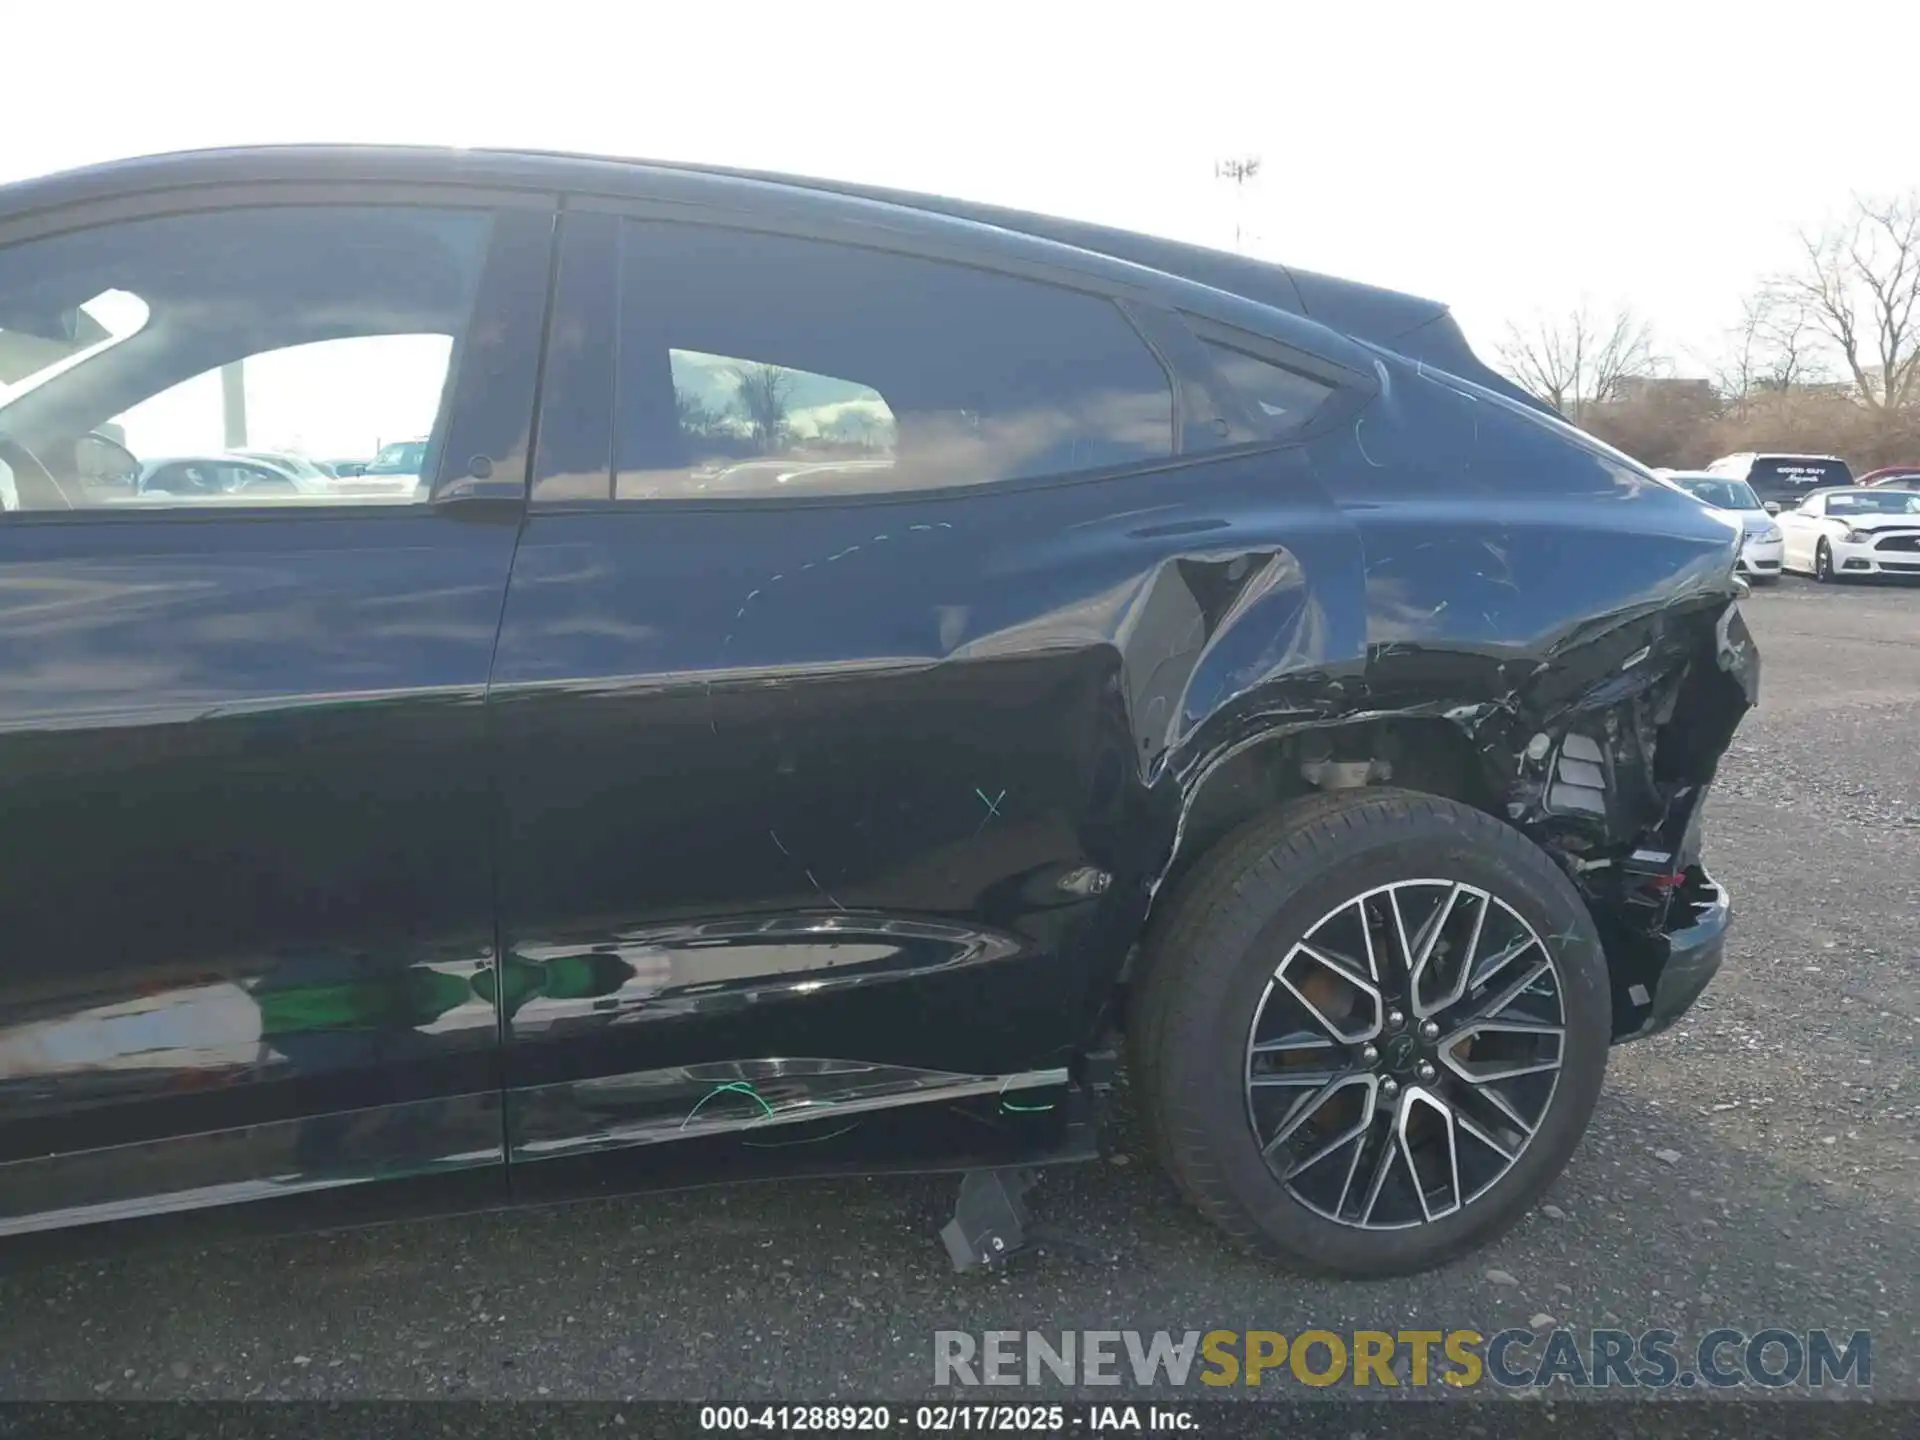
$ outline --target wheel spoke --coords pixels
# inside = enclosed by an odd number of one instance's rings
[[[1421,952],[1410,977],[1408,997],[1413,1015],[1424,1018],[1456,1004],[1467,990],[1474,957],[1479,947],[1490,896],[1456,884],[1423,941]],[[1454,981],[1445,994],[1430,1003],[1422,999],[1421,983],[1441,940],[1445,922],[1450,918],[1462,893],[1472,897],[1475,903],[1472,925],[1466,947],[1459,960]]]
[[[1501,970],[1529,948],[1538,943],[1530,933],[1500,949],[1476,965],[1469,979],[1468,989],[1476,990],[1490,981]]]
[[[1468,1081],[1474,1088],[1466,1092],[1492,1104],[1497,1111],[1527,1139],[1532,1139],[1537,1127],[1525,1119],[1499,1090],[1490,1085],[1481,1085],[1476,1082]]]
[[[1335,1043],[1344,1045],[1358,1043],[1376,1036],[1381,1029],[1383,1009],[1379,989],[1352,969],[1334,961],[1303,942],[1291,950],[1276,972],[1275,979]],[[1323,1008],[1330,999],[1323,985],[1311,987],[1317,994],[1308,994],[1310,982],[1296,983],[1292,973],[1303,959],[1323,976],[1331,976],[1333,985],[1347,987],[1350,999],[1357,994],[1371,1012],[1371,1018],[1363,1023],[1350,1021],[1344,1026]]]
[[[1476,1085],[1555,1071],[1561,1067],[1558,1058],[1537,1062],[1514,1062],[1497,1069],[1479,1072],[1466,1072],[1450,1054],[1445,1061],[1454,1073]]]
[[[1377,984],[1382,980],[1379,959],[1377,954],[1371,925],[1364,898],[1353,902],[1365,948],[1368,971]],[[1316,925],[1316,931],[1322,927]]]
[[[1370,1089],[1367,1101],[1365,1124],[1360,1128],[1353,1149],[1353,1154],[1343,1177],[1341,1188],[1332,1208],[1333,1217],[1338,1219],[1344,1215],[1351,1190],[1366,1148],[1366,1140],[1375,1118],[1376,1092]]]
[[[1411,976],[1412,971],[1414,951],[1407,935],[1398,889],[1394,888],[1387,892],[1388,905],[1391,917],[1394,938],[1397,942],[1395,958],[1399,967],[1399,977]]]
[[[1518,1152],[1510,1149],[1464,1114],[1456,1112],[1454,1118],[1455,1125],[1500,1156],[1509,1165],[1518,1158]]]
[[[1412,957],[1412,969],[1415,977],[1431,957],[1440,936],[1464,887],[1457,883],[1452,886],[1440,907],[1422,928],[1410,953]]]
[[[1504,1033],[1541,1036],[1564,1037],[1564,1026],[1544,1022],[1528,1021],[1508,1021],[1489,1019],[1470,1023],[1464,1029],[1464,1033]]]
[[[1318,1090],[1295,1104],[1274,1136],[1265,1143],[1262,1150],[1263,1155],[1270,1156],[1290,1139],[1309,1118],[1320,1110],[1335,1093],[1355,1083],[1371,1083],[1367,1076],[1350,1074],[1334,1077]]]
[[[1298,951],[1327,969],[1355,988],[1371,993],[1378,993],[1371,978],[1361,974],[1352,960],[1304,941],[1297,947]]]
[[[1338,1048],[1337,1043],[1330,1038],[1305,1031],[1296,1031],[1265,1041],[1257,1042],[1250,1048],[1253,1055],[1280,1054],[1303,1051],[1325,1050]]]
[[[1372,1125],[1375,1112],[1375,1100],[1374,1087],[1369,1082],[1360,1120],[1293,1164],[1286,1172],[1285,1178],[1291,1180],[1350,1144],[1356,1147],[1355,1159],[1349,1166],[1346,1186],[1350,1186],[1353,1166],[1357,1164],[1359,1145]],[[1344,1201],[1345,1186],[1340,1200]]]
[[[1497,1017],[1517,1000],[1519,996],[1543,975],[1552,973],[1552,961],[1544,958],[1524,973],[1521,978],[1499,993],[1494,1000],[1476,1005],[1473,1019],[1458,1027],[1440,1043],[1444,1050],[1480,1026],[1482,1022]]]
[[[1424,1090],[1415,1089],[1408,1091],[1400,1109],[1395,1129],[1395,1138],[1405,1157],[1424,1217],[1429,1222],[1452,1213],[1460,1206],[1459,1170],[1457,1145],[1453,1131],[1453,1111]],[[1451,1202],[1443,1210],[1435,1211],[1429,1204],[1426,1185],[1407,1135],[1408,1127],[1416,1108],[1427,1109],[1439,1116],[1440,1133],[1444,1138],[1444,1149]]]
[[[1299,1069],[1288,1070],[1265,1071],[1250,1077],[1248,1084],[1256,1088],[1323,1086],[1349,1072]]]
[[[1370,1181],[1359,1223],[1363,1226],[1370,1224],[1381,1194],[1392,1168],[1393,1162],[1399,1152],[1390,1132],[1383,1144]]]

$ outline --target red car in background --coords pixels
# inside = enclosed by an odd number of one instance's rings
[[[1890,466],[1872,470],[1859,478],[1855,484],[1865,487],[1892,485],[1907,487],[1920,486],[1920,466]]]

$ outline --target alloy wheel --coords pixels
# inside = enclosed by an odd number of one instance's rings
[[[1418,878],[1370,889],[1328,912],[1280,959],[1256,1008],[1248,1037],[1245,1074],[1248,1116],[1266,1165],[1297,1201],[1330,1220],[1364,1229],[1398,1229],[1445,1219],[1484,1195],[1513,1168],[1541,1126],[1553,1100],[1565,1052],[1565,989],[1554,957],[1530,924],[1498,896],[1470,884]]]

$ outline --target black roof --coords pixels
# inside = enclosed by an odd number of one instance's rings
[[[373,181],[620,194],[643,182],[652,195],[723,208],[729,200],[828,206],[843,220],[920,231],[939,225],[964,227],[973,243],[996,244],[1036,263],[1091,271],[1119,284],[1141,283],[1136,268],[1308,321],[1444,369],[1537,406],[1538,402],[1479,362],[1443,303],[1199,246],[1101,226],[933,195],[751,170],[546,151],[389,146],[292,145],[191,151],[119,160],[0,187],[0,221],[50,208],[145,191],[236,183]],[[1199,295],[1186,302],[1172,300],[1217,309]]]

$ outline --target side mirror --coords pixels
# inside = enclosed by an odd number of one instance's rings
[[[1781,507],[1778,502],[1772,501],[1765,501],[1764,508],[1767,514],[1776,516],[1781,512]]]
[[[141,463],[118,437],[102,431],[93,431],[78,437],[75,443],[75,464],[83,480],[99,483],[117,483],[131,485],[141,470]]]

